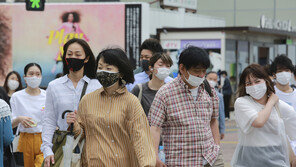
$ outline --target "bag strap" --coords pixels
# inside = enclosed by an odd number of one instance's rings
[[[204,83],[204,87],[207,92],[210,96],[210,97],[214,97],[213,96],[212,92],[211,87],[206,79],[202,82]]]
[[[82,136],[83,131],[81,128],[81,131],[77,138],[75,139],[73,143],[73,147],[72,150],[74,150],[78,144]]]
[[[139,88],[139,92],[138,97],[139,101],[141,102],[143,90],[142,84],[137,84]]]
[[[84,95],[85,95],[88,84],[85,80],[84,84],[80,98],[80,102],[82,98]]]

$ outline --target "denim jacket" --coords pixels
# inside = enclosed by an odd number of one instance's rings
[[[10,108],[6,102],[0,99],[0,167],[3,167],[3,148],[10,145],[14,138],[12,130],[11,117],[11,113]]]

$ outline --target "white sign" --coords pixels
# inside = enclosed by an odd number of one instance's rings
[[[181,41],[179,40],[164,40],[166,41],[162,41],[161,44],[164,49],[180,49],[181,47]]]
[[[197,9],[197,0],[163,0],[162,2],[164,6],[168,6],[182,8],[190,9],[195,10]]]
[[[293,27],[291,21],[289,20],[280,20],[268,18],[266,16],[262,15],[260,21],[260,27],[263,28],[273,29],[289,31],[296,31],[296,27]]]

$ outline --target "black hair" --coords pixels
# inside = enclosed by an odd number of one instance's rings
[[[208,53],[203,49],[198,47],[192,46],[188,46],[187,48],[182,51],[179,57],[178,65],[183,64],[187,70],[188,70],[193,67],[201,67],[206,69],[210,67],[210,61]]]
[[[88,61],[84,66],[84,76],[85,74],[88,78],[92,79],[96,78],[95,60],[94,55],[90,47],[86,41],[82,39],[74,38],[70,40],[65,44],[63,49],[64,51],[62,59],[63,63],[63,75],[69,74],[69,70],[66,63],[66,54],[69,46],[74,43],[77,43],[82,46],[83,49],[85,53],[85,58],[89,57]]]
[[[149,65],[152,67],[154,67],[155,63],[160,59],[164,62],[162,63],[169,64],[170,68],[173,64],[173,62],[170,56],[163,52],[159,52],[154,54],[153,55],[150,59],[149,61]]]
[[[42,70],[40,65],[36,63],[30,63],[26,65],[24,69],[24,75],[26,76],[28,71],[30,67],[36,66],[38,69],[39,67],[39,69],[42,75]]]
[[[294,67],[294,72],[293,73],[295,77],[296,75],[296,64]]]
[[[116,66],[119,70],[119,72],[122,76],[122,78],[127,84],[129,83],[133,83],[134,81],[133,69],[132,66],[129,61],[126,54],[122,49],[118,48],[107,48],[100,52],[96,60],[96,67],[98,67],[98,63],[101,58],[103,58],[105,63]],[[120,84],[122,84],[121,80],[120,79]]]
[[[66,22],[68,22],[68,18],[70,14],[73,14],[73,23],[77,23],[80,22],[80,14],[79,13],[75,11],[70,11],[72,12],[66,12],[62,14],[61,18],[63,23]]]
[[[274,74],[276,73],[278,69],[288,69],[292,72],[294,72],[294,67],[291,60],[285,55],[284,54],[280,54],[282,55],[277,56],[272,63],[270,67],[270,71],[273,75]]]
[[[8,83],[8,79],[11,75],[15,74],[16,75],[18,79],[19,85],[17,89],[14,91],[18,91],[22,89],[21,77],[20,77],[19,73],[15,71],[12,71],[8,73],[5,79],[5,81],[3,87],[8,94],[9,90]]]
[[[159,52],[163,52],[164,51],[160,43],[157,39],[152,38],[148,38],[150,39],[146,39],[141,45],[140,48],[140,52],[144,49],[148,50],[152,52],[152,54]]]
[[[62,77],[64,75],[61,73],[58,73],[58,75],[57,73],[55,77],[56,79]]]
[[[220,74],[221,75],[225,74],[227,76],[228,75],[226,71],[221,71]]]

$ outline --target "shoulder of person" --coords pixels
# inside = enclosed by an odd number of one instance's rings
[[[241,97],[238,97],[235,101],[234,105],[236,106],[239,105],[251,105],[251,102],[252,100],[250,96],[245,96]]]
[[[90,79],[89,81],[89,85],[96,86],[94,87],[101,88],[102,86],[98,80],[99,79]]]
[[[130,93],[131,93],[136,96],[139,94],[140,89],[138,84],[136,84],[133,89],[132,89]]]
[[[65,75],[61,77],[53,80],[50,82],[49,81],[48,88],[50,87],[53,87],[59,84],[62,84],[63,80],[64,82],[67,76]]]
[[[11,98],[13,98],[21,96],[25,94],[26,94],[25,89],[24,87],[24,89],[17,91],[16,92],[12,94]],[[40,90],[42,90],[41,88]]]
[[[9,106],[4,100],[0,99],[0,119],[2,117],[11,116],[10,107]]]
[[[43,93],[45,95],[46,94],[46,90],[42,89],[40,89],[42,95]]]
[[[282,110],[288,110],[286,111],[290,110],[293,110],[294,112],[294,108],[287,103],[281,100],[280,99],[278,105],[279,103],[279,109]]]
[[[101,92],[101,88],[102,90],[103,88],[103,87],[96,90],[91,92],[84,95],[81,100],[80,103],[86,101],[92,100],[97,97],[99,92]]]

